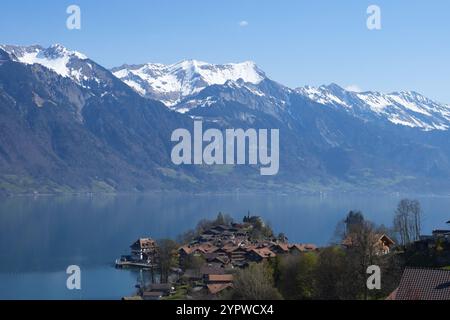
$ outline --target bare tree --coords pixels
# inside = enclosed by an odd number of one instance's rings
[[[366,283],[366,271],[369,266],[374,264],[377,257],[377,247],[378,239],[375,227],[370,221],[364,221],[358,225],[354,227],[350,235],[352,244],[348,250],[348,258],[354,262],[355,268],[362,288],[364,288],[364,299],[366,300],[368,295]]]
[[[268,266],[264,263],[260,263],[258,264],[252,264],[247,268],[237,272],[233,285],[234,288],[232,298],[238,300],[280,300],[282,297],[278,291],[274,286],[272,272]]]
[[[404,245],[408,244],[419,239],[421,231],[421,219],[422,211],[420,203],[416,200],[404,199],[399,202],[399,203],[395,212],[394,221],[394,227],[396,231],[400,237],[401,243]]]
[[[158,242],[158,255],[159,265],[161,277],[161,283],[167,283],[169,278],[170,270],[173,266],[174,268],[177,264],[176,255],[176,251],[178,246],[176,242],[170,239],[163,239]]]
[[[421,206],[419,201],[415,200],[412,200],[410,208],[412,215],[414,230],[414,239],[417,240],[420,238],[421,230],[421,219],[422,211]]]

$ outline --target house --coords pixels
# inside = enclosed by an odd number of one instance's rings
[[[200,268],[200,273],[205,281],[208,281],[210,275],[221,275],[225,274],[225,270],[223,268],[215,266],[216,265],[205,265]]]
[[[447,247],[447,249],[450,245],[450,230],[438,229],[432,231],[432,235],[421,235],[418,240],[414,242],[415,247],[419,250],[426,250],[435,249],[439,246]],[[446,222],[450,224],[450,221]]]
[[[277,243],[271,246],[273,247],[270,248],[274,253],[279,254],[285,254],[289,253],[289,245],[286,243]]]
[[[242,247],[238,247],[240,246],[237,247],[230,251],[230,255],[229,257],[231,261],[232,264],[239,265],[244,261],[247,253],[247,250]]]
[[[395,243],[390,237],[385,234],[374,234],[373,237],[373,241],[375,250],[377,255],[384,255],[388,254],[395,244]],[[349,235],[342,241],[342,245],[346,248],[350,248],[357,244],[355,244],[355,241],[353,235]]]
[[[232,283],[218,283],[214,284],[209,284],[207,285],[208,293],[212,295],[216,295],[223,291],[227,289],[232,288]]]
[[[293,245],[289,245],[289,253],[295,255],[302,253],[311,251],[315,251],[318,249],[316,245],[312,244],[291,244]]]
[[[231,251],[235,248],[237,248],[234,246],[224,246],[215,251],[215,254],[217,254],[217,258],[219,258],[225,260],[229,260],[229,255]]]
[[[260,262],[264,260],[266,260],[270,258],[276,257],[276,254],[268,248],[266,247],[262,247],[264,248],[257,248],[250,250],[247,254],[247,259],[252,262]]]
[[[207,255],[214,253],[219,249],[211,243],[210,242],[206,242],[206,243],[197,244],[193,245],[185,245],[178,249],[179,257],[179,261],[180,265],[183,265],[187,258],[194,256],[201,256],[206,258],[206,254]]]
[[[317,250],[317,246],[313,244],[290,244],[286,241],[281,241],[272,237],[267,237],[263,239],[252,239],[249,235],[248,229],[255,223],[264,223],[260,217],[247,215],[244,219],[244,224],[218,225],[206,229],[196,237],[196,241],[181,247],[178,249],[180,266],[188,267],[186,263],[190,261],[185,259],[195,256],[202,257],[208,265],[212,265],[226,269],[243,268],[254,262],[260,262],[284,254],[294,254]],[[288,239],[284,236],[283,239]]]
[[[442,239],[446,240],[450,239],[450,230],[434,230],[433,229],[432,234],[435,239]]]
[[[233,281],[233,275],[229,274],[209,274],[207,278],[207,282],[208,284],[227,283],[232,283]]]
[[[395,244],[395,242],[389,237],[385,234],[377,235],[378,239],[379,238],[377,242],[377,250],[379,254],[384,255],[389,254],[391,249]]]
[[[207,259],[207,262],[210,264],[214,264],[219,265],[223,267],[227,266],[230,262],[229,258],[225,256],[217,256],[212,259]]]
[[[156,243],[153,239],[149,238],[141,238],[136,241],[130,246],[132,255],[135,259],[140,260],[149,260],[153,258],[153,256],[157,251],[157,247]]]
[[[402,276],[399,287],[388,296],[387,300],[450,300],[450,270],[434,269],[410,268],[406,268]]]

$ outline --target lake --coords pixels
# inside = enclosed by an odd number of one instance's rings
[[[252,215],[259,215],[269,222],[276,233],[284,231],[290,242],[313,243],[324,246],[332,239],[337,223],[352,209],[362,210],[367,218],[379,224],[391,225],[395,208],[401,197],[393,196],[335,196],[267,195],[183,195],[157,194],[143,195],[50,196],[0,198],[0,299],[117,299],[135,293],[135,286],[143,275],[136,271],[114,269],[114,259],[129,253],[129,245],[140,237],[148,236],[155,239],[172,238],[193,227],[203,218],[214,218],[219,211],[230,214],[235,220],[240,220],[249,210]],[[445,222],[450,219],[450,197],[419,197],[423,210],[423,234],[430,233],[432,229],[445,228]],[[66,268],[70,265],[80,265],[82,274],[81,290],[70,291],[66,287]]]

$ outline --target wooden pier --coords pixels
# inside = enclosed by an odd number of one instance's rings
[[[157,267],[154,264],[145,262],[129,261],[125,261],[118,259],[117,259],[115,263],[116,268],[134,268],[147,269],[151,269]]]

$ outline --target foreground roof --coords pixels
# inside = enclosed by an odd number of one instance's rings
[[[213,275],[215,274],[211,274],[209,275],[208,276],[208,280],[212,282],[232,282],[233,280],[233,275],[229,274],[221,274]]]
[[[214,295],[228,288],[232,287],[232,284],[230,283],[220,283],[218,284],[208,284],[207,287],[209,292]]]
[[[450,300],[450,270],[433,269],[406,268],[401,279],[400,284],[392,300]]]

